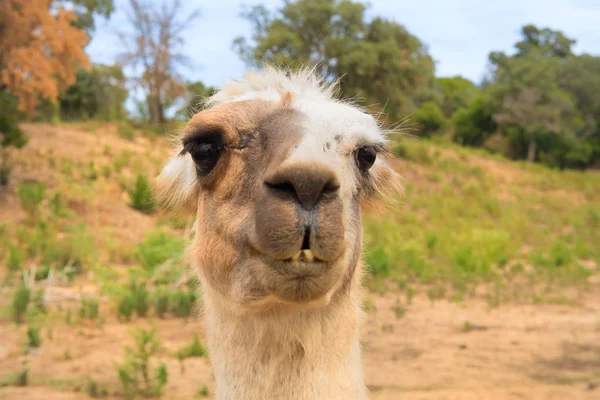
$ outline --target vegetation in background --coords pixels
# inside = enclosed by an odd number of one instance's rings
[[[168,372],[165,364],[161,363],[156,367],[152,366],[154,357],[160,348],[160,341],[156,334],[156,329],[146,330],[139,328],[133,332],[133,337],[135,344],[134,348],[127,346],[125,349],[125,358],[124,363],[118,366],[118,374],[123,390],[124,399],[132,399],[138,396],[149,397],[160,397],[164,387],[168,380]]]
[[[418,140],[402,138],[394,152],[402,160],[401,171],[409,177],[402,206],[393,206],[382,215],[367,214],[364,220],[367,264],[369,273],[367,284],[373,290],[384,291],[390,288],[381,283],[390,279],[403,289],[415,284],[428,286],[427,293],[433,302],[443,296],[458,299],[473,295],[475,288],[482,284],[490,288],[490,303],[513,299],[532,299],[531,286],[575,284],[584,289],[587,278],[594,272],[584,266],[587,259],[600,263],[600,249],[593,244],[600,239],[600,232],[596,209],[600,207],[600,177],[595,173],[579,173],[511,163],[500,159],[488,161],[502,169],[502,173],[486,167],[487,155],[423,139]],[[581,198],[582,205],[574,209],[570,198]],[[506,181],[506,173],[510,176],[510,185]]]
[[[30,221],[34,223],[38,220],[39,215],[39,207],[44,198],[46,188],[42,182],[37,182],[33,183],[23,183],[18,185],[17,191],[22,209],[27,213]]]
[[[27,331],[27,346],[30,348],[37,348],[41,346],[42,342],[42,340],[39,327],[29,327]]]
[[[119,36],[123,44],[123,48],[128,50],[120,56],[121,63],[141,72],[136,78],[136,82],[146,95],[147,114],[152,124],[162,124],[166,121],[165,112],[185,90],[182,79],[178,73],[178,68],[182,65],[189,65],[189,59],[182,52],[183,35],[185,30],[199,15],[199,11],[195,10],[186,16],[181,15],[183,8],[180,0],[176,0],[154,7],[137,0],[129,0],[130,9],[127,14],[130,31],[120,31]]]
[[[207,355],[207,351],[205,347],[200,340],[198,334],[194,334],[194,337],[191,343],[183,347],[177,352],[177,356],[180,360],[183,359],[193,357],[204,357]]]
[[[30,289],[25,284],[21,284],[14,293],[12,305],[13,318],[15,322],[19,323],[23,322],[23,319],[27,310],[30,300]]]
[[[243,16],[252,24],[253,30],[250,38],[239,37],[234,40],[234,48],[246,63],[253,66],[259,66],[264,62],[296,68],[306,65],[318,66],[317,71],[329,80],[341,78],[341,89],[343,96],[364,99],[364,105],[370,105],[374,112],[384,111],[390,124],[401,121],[423,103],[434,98],[434,62],[425,45],[402,25],[382,17],[366,18],[368,6],[363,2],[331,0],[322,1],[306,0],[287,1],[273,13],[262,5],[243,9]]]
[[[141,211],[145,213],[151,213],[155,208],[155,201],[152,192],[152,188],[150,183],[147,177],[138,173],[133,187],[130,191],[131,207],[137,210]]]

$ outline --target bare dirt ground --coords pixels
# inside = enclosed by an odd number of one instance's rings
[[[490,309],[485,301],[470,299],[458,304],[440,300],[432,304],[424,294],[416,296],[400,319],[394,311],[396,300],[392,293],[382,297],[368,294],[375,307],[365,317],[362,336],[366,379],[373,400],[410,399],[436,400],[505,399],[600,399],[600,290],[596,283],[575,305],[506,304]],[[110,395],[105,399],[117,399],[120,388],[115,365],[123,361],[124,345],[132,345],[131,332],[135,326],[156,326],[163,346],[158,357],[168,365],[169,379],[163,399],[192,399],[204,383],[212,394],[215,388],[209,361],[203,358],[188,358],[181,365],[174,355],[179,348],[190,342],[195,332],[202,334],[202,324],[198,321],[175,319],[135,319],[129,323],[117,322],[113,308],[103,305],[102,316],[107,319],[100,328],[95,323],[67,325],[63,311],[42,327],[43,345],[33,353],[24,355],[27,324],[18,326],[5,317],[0,320],[0,377],[20,371],[24,358],[29,362],[29,386],[21,388],[12,386],[0,387],[0,399],[82,400],[90,398],[84,386],[88,378],[109,389]],[[61,184],[56,172],[46,168],[49,151],[60,162],[61,157],[72,158],[94,156],[97,162],[105,146],[110,145],[115,155],[124,150],[145,154],[143,149],[154,148],[153,157],[161,158],[161,147],[139,142],[133,144],[117,138],[114,134],[87,135],[73,129],[56,128],[43,125],[25,126],[32,142],[16,155],[18,163],[14,172],[15,182],[30,178],[40,179],[50,187]],[[122,199],[122,194],[113,185],[96,191],[98,198],[86,204],[84,209],[74,212],[90,226],[90,231],[103,236],[111,226],[127,243],[134,243],[155,223],[152,218],[131,210]],[[87,290],[94,290],[93,284],[83,276],[76,288],[49,288],[46,293],[49,298],[60,299],[62,307],[77,310],[79,303],[76,293],[81,285]],[[0,220],[17,222],[23,218],[13,186],[0,193]],[[11,300],[0,290],[4,306]]]
[[[367,315],[364,326],[363,339],[366,381],[372,391],[371,398],[376,400],[409,399],[437,400],[450,399],[600,399],[600,296],[590,294],[581,306],[537,305],[508,305],[490,309],[485,302],[470,300],[460,304],[439,301],[432,305],[425,297],[416,297],[403,318],[396,318],[393,309],[395,303],[392,296],[372,298],[376,308]],[[163,346],[160,355],[168,365],[170,375],[164,399],[191,399],[204,383],[214,393],[214,383],[209,362],[201,358],[185,359],[182,367],[173,355],[178,348],[189,342],[194,332],[203,332],[199,321],[165,320],[139,320],[126,324],[109,319],[103,327],[87,326],[68,326],[61,320],[52,325],[52,339],[47,339],[37,354],[29,354],[31,386],[23,388],[10,387],[0,388],[0,399],[88,399],[87,393],[75,393],[74,386],[90,377],[112,389],[119,388],[115,366],[122,358],[124,344],[131,344],[129,333],[134,326],[157,326]],[[25,328],[4,322],[0,329],[0,375],[16,371],[22,358]],[[466,320],[471,328],[464,329]]]

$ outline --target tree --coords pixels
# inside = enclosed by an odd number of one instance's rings
[[[88,67],[88,59],[83,49],[89,39],[86,33],[74,26],[77,18],[73,12],[63,7],[54,7],[55,0],[31,0],[26,2],[17,0],[3,0],[3,9],[0,20],[0,90],[7,90],[18,99],[18,103],[21,110],[33,111],[40,98],[54,101],[58,97],[59,91],[74,83],[76,70],[81,66]]]
[[[572,54],[572,46],[577,42],[565,36],[562,32],[553,30],[549,28],[539,28],[533,25],[525,25],[521,30],[522,40],[514,45],[517,50],[516,57],[520,57],[535,54],[540,57],[554,57],[564,59]]]
[[[74,82],[77,69],[88,66],[88,59],[83,50],[89,39],[88,35],[76,26],[78,22],[77,16],[72,10],[73,2],[52,0],[2,0],[2,10],[0,14],[0,142],[2,149],[2,160],[0,168],[0,182],[7,185],[10,172],[7,147],[23,147],[27,140],[17,126],[18,120],[25,116],[30,118],[35,114],[36,106],[41,103],[55,103],[60,91],[66,88]]]
[[[77,72],[77,81],[59,96],[61,117],[68,119],[84,119],[93,118],[105,120],[118,120],[126,118],[125,102],[128,93],[125,87],[125,77],[120,66],[111,65],[94,64],[90,70],[81,69]]]
[[[196,82],[188,83],[186,86],[186,103],[177,113],[178,116],[186,119],[203,109],[203,100],[212,95],[217,91],[214,87],[205,86],[202,82],[198,81]]]
[[[367,5],[350,0],[286,0],[282,8],[271,14],[263,5],[243,10],[242,15],[252,23],[253,31],[250,38],[237,37],[232,45],[234,49],[247,64],[258,65],[264,62],[296,68],[306,65],[316,66],[318,72],[329,81],[340,78],[340,88],[343,95],[361,98],[375,111],[385,111],[393,121],[403,118],[432,96],[434,65],[426,47],[403,27],[395,22],[381,18],[367,20],[365,16]]]
[[[62,6],[73,11],[77,18],[74,25],[80,29],[84,30],[89,34],[93,32],[95,28],[95,16],[101,16],[108,19],[114,10],[113,0],[59,0],[56,2],[57,6]]]
[[[414,112],[413,119],[419,126],[419,136],[429,137],[433,134],[437,133],[447,126],[447,122],[446,117],[438,105],[433,102],[424,102],[419,109]]]
[[[460,76],[454,76],[456,77],[440,78],[436,78],[436,85],[441,93],[441,107],[445,115],[449,117],[453,115],[458,109],[465,109],[469,107],[478,95],[479,91],[478,87],[472,82]]]
[[[122,31],[119,35],[126,49],[120,58],[123,65],[132,67],[136,75],[134,80],[145,92],[151,123],[165,123],[165,109],[172,105],[174,100],[183,94],[185,88],[181,77],[177,71],[180,66],[189,64],[189,59],[179,52],[183,43],[183,33],[190,23],[200,15],[197,9],[186,17],[182,18],[183,7],[180,0],[164,1],[161,6],[157,8],[138,0],[129,0],[130,9],[128,15],[130,31]]]
[[[486,88],[487,108],[493,110],[492,117],[497,129],[508,138],[512,154],[534,162],[538,159],[548,164],[564,167],[573,162],[578,165],[591,162],[590,145],[582,145],[580,133],[585,125],[576,101],[559,79],[568,60],[572,58],[571,47],[574,41],[568,38],[561,32],[529,25],[522,28],[522,40],[515,44],[516,52],[513,56],[496,52],[490,53],[491,78]],[[464,119],[465,114],[458,118],[464,128],[468,125]]]

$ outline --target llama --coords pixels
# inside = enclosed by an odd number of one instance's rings
[[[368,394],[364,381],[359,338],[361,305],[362,206],[384,189],[397,187],[397,174],[386,164],[386,135],[373,116],[347,102],[337,99],[334,85],[328,85],[309,71],[289,72],[267,67],[227,84],[206,102],[207,108],[192,117],[176,142],[175,152],[156,179],[158,197],[173,207],[189,207],[196,212],[195,235],[190,246],[190,261],[203,286],[203,315],[210,357],[216,381],[216,399],[254,400],[275,399],[366,399]]]

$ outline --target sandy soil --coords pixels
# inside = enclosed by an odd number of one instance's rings
[[[383,297],[369,295],[376,307],[367,315],[362,334],[366,380],[373,400],[410,399],[437,400],[448,399],[600,399],[600,291],[597,283],[575,306],[557,305],[502,305],[491,310],[484,301],[470,300],[457,304],[441,300],[432,305],[426,296],[416,296],[403,317],[397,319],[394,310],[396,300],[393,294]],[[0,387],[0,399],[80,400],[90,398],[84,391],[75,391],[88,379],[93,379],[110,390],[109,399],[117,399],[120,387],[114,365],[122,360],[124,346],[132,344],[130,333],[135,326],[149,327],[155,323],[162,342],[160,357],[169,367],[169,380],[163,399],[191,399],[205,383],[213,394],[214,388],[209,362],[202,358],[185,359],[182,367],[173,355],[182,346],[189,343],[195,332],[203,333],[201,323],[197,321],[139,319],[126,324],[119,323],[112,313],[105,309],[102,313],[107,319],[101,328],[91,324],[66,325],[64,313],[45,325],[43,331],[44,344],[33,354],[23,355],[27,327],[16,325],[4,316],[0,321],[0,383],[4,375],[17,372],[26,358],[29,363],[29,387]],[[105,146],[110,145],[115,152],[126,149],[139,153],[150,147],[147,143],[131,143],[120,140],[113,133],[93,135],[70,129],[55,128],[45,125],[28,125],[24,127],[32,139],[30,144],[16,155],[15,182],[33,178],[42,180],[50,187],[61,182],[55,172],[45,167],[50,150],[55,157],[84,158],[93,153],[95,161]],[[98,201],[86,205],[86,209],[74,211],[99,235],[105,235],[104,227],[111,227],[127,240],[136,241],[155,223],[152,218],[132,211],[114,186],[103,190],[97,189]],[[18,222],[22,216],[13,186],[0,192],[0,220]],[[63,307],[78,307],[77,296],[69,296],[70,289],[57,289],[47,294],[61,300]],[[425,173],[407,166],[404,175]],[[467,320],[472,328],[467,332],[463,328]],[[159,145],[153,157],[161,158]],[[10,301],[3,294],[0,288],[0,299]],[[48,337],[48,326],[52,331],[52,338]]]
[[[590,294],[582,306],[532,305],[510,305],[489,309],[485,303],[472,300],[459,304],[439,301],[432,305],[426,298],[415,298],[404,317],[397,319],[393,310],[395,303],[393,296],[372,298],[376,308],[369,313],[364,325],[363,339],[366,380],[372,392],[371,398],[378,400],[405,399],[600,399],[600,296]],[[91,325],[68,326],[61,319],[52,324],[52,339],[45,338],[45,343],[36,354],[23,355],[25,328],[4,322],[0,328],[0,375],[16,371],[25,356],[29,359],[31,386],[26,388],[0,387],[0,399],[88,399],[85,393],[76,393],[74,387],[90,377],[108,387],[113,394],[119,387],[114,365],[121,360],[124,345],[131,344],[129,333],[134,326],[157,326],[163,344],[160,356],[168,365],[170,374],[164,399],[191,399],[204,383],[214,392],[209,361],[199,358],[185,359],[182,367],[173,355],[179,347],[189,342],[194,332],[203,332],[200,321],[164,320],[139,320],[126,324],[109,319],[102,328]],[[473,328],[466,332],[463,327],[467,320]],[[67,352],[71,359],[64,359]]]

